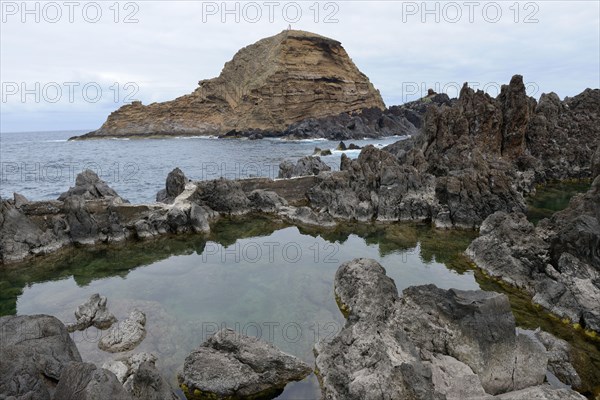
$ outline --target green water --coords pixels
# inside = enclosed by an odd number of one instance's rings
[[[536,225],[542,219],[551,217],[554,212],[562,210],[568,206],[570,200],[574,195],[585,192],[590,188],[591,182],[588,180],[580,180],[582,181],[560,182],[555,182],[547,184],[537,190],[536,194],[527,198],[528,211],[527,214],[529,220]]]
[[[334,274],[341,263],[357,257],[373,257],[384,266],[400,291],[408,286],[433,283],[443,288],[475,289],[482,288],[506,292],[510,297],[519,325],[528,328],[541,326],[571,341],[582,356],[580,368],[600,370],[600,352],[597,345],[531,306],[529,299],[486,278],[476,271],[462,253],[475,236],[474,232],[432,230],[429,226],[352,224],[330,231],[304,230],[260,217],[249,219],[222,220],[215,226],[210,236],[181,236],[88,249],[75,249],[0,271],[0,310],[2,314],[51,314],[66,322],[74,321],[73,310],[94,292],[108,297],[110,310],[122,320],[134,306],[147,314],[147,338],[134,350],[155,353],[159,359],[159,370],[174,383],[186,355],[218,328],[227,326],[245,334],[260,337],[314,365],[313,347],[315,342],[336,335],[344,322],[335,302],[333,291]],[[72,335],[84,359],[99,364],[115,356],[98,350],[97,341],[102,332],[91,328]],[[288,385],[280,399],[320,398],[317,379],[312,375],[303,381]],[[599,373],[592,373],[588,379],[600,378]]]

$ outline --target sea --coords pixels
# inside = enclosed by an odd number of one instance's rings
[[[177,166],[192,180],[207,180],[219,178],[240,179],[252,177],[266,177],[277,178],[280,163],[284,160],[295,161],[300,158],[314,153],[315,147],[332,150],[332,154],[321,159],[334,169],[338,169],[342,152],[352,158],[358,157],[359,150],[337,151],[339,142],[319,139],[305,140],[264,139],[260,140],[234,139],[221,139],[214,137],[185,137],[150,139],[111,139],[76,141],[68,141],[70,137],[83,134],[87,131],[60,131],[54,132],[0,133],[0,197],[11,198],[14,192],[21,194],[30,200],[46,200],[55,199],[74,184],[76,175],[86,169],[93,170],[123,197],[133,203],[155,202],[156,193],[165,186],[166,175]],[[378,139],[352,140],[344,144],[353,143],[362,147],[368,145],[382,147],[407,137],[390,137]]]

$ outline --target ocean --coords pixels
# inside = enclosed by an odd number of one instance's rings
[[[332,156],[321,157],[323,161],[335,169],[339,169],[339,162],[342,152],[335,150],[339,142],[324,140],[310,140],[292,141],[277,139],[248,140],[238,139],[220,139],[212,137],[190,137],[155,139],[110,139],[79,141],[67,141],[70,137],[85,133],[85,131],[63,131],[55,132],[0,133],[0,197],[9,199],[14,191],[32,200],[44,200],[55,199],[74,184],[76,175],[86,169],[92,169],[124,198],[133,203],[153,202],[158,191],[164,187],[167,174],[176,167],[181,168],[188,178],[195,180],[207,180],[222,177],[238,179],[256,176],[277,178],[280,162],[284,160],[294,161],[304,156],[313,154],[315,147],[332,150]],[[406,137],[391,137],[373,140],[354,140],[345,144],[354,143],[362,147],[371,144],[381,148]],[[358,157],[359,149],[344,152],[351,158]]]

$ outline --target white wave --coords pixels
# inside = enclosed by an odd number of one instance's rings
[[[301,139],[296,139],[276,138],[267,138],[267,139],[275,141],[289,142],[292,143],[303,143],[320,142],[329,141],[328,139],[324,138]]]
[[[339,155],[344,154],[349,155],[356,154],[356,155],[360,154],[361,149],[342,150],[338,150],[336,149],[334,150],[330,150],[332,151],[332,155]]]
[[[181,139],[185,140],[196,139],[204,139],[206,140],[219,139],[218,136],[210,135],[206,136],[186,136],[176,137],[173,139]]]

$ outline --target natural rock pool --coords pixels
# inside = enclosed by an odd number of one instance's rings
[[[14,270],[2,273],[2,314],[51,314],[66,322],[74,321],[73,310],[92,294],[97,292],[108,297],[108,308],[122,321],[134,305],[147,314],[147,337],[135,351],[147,351],[158,355],[161,372],[173,380],[186,355],[224,324],[248,335],[261,336],[280,348],[314,364],[312,349],[315,341],[335,335],[344,322],[334,299],[333,278],[339,264],[359,256],[375,258],[384,265],[400,290],[409,286],[430,283],[446,288],[478,289],[473,271],[468,271],[460,255],[473,237],[472,233],[436,232],[424,227],[392,225],[383,227],[357,226],[320,233],[306,231],[260,219],[222,221],[207,240],[197,237],[178,237],[132,245],[98,249],[83,249]],[[90,329],[72,334],[84,359],[98,363],[115,357],[96,348],[101,331]],[[289,385],[281,398],[318,398],[318,384],[313,374],[305,381]]]
[[[107,296],[109,310],[122,321],[134,306],[147,314],[147,337],[133,352],[146,351],[157,355],[160,372],[176,386],[176,374],[187,354],[220,328],[226,326],[251,336],[258,336],[314,365],[313,346],[316,341],[334,336],[345,321],[336,304],[333,289],[334,274],[341,263],[357,257],[369,257],[379,261],[400,290],[410,286],[433,283],[442,288],[495,290],[508,294],[519,326],[529,329],[540,327],[573,343],[579,373],[590,389],[600,381],[600,343],[532,306],[528,297],[489,279],[474,269],[462,253],[475,236],[475,232],[434,230],[426,226],[403,224],[376,225],[358,224],[322,231],[299,228],[263,217],[255,216],[241,219],[223,219],[214,227],[210,236],[179,236],[144,242],[72,250],[0,271],[0,309],[2,314],[51,314],[66,322],[74,321],[73,310],[95,292]],[[100,364],[118,356],[98,350],[97,342],[105,332],[90,328],[86,331],[72,334],[84,360]],[[279,399],[319,398],[318,381],[313,373],[305,381],[289,384]]]
[[[547,184],[527,199],[528,209],[527,215],[530,222],[536,224],[542,219],[550,217],[554,212],[562,210],[567,207],[571,198],[576,194],[585,192],[589,189],[591,182],[588,180],[575,180],[571,182],[555,182]]]

